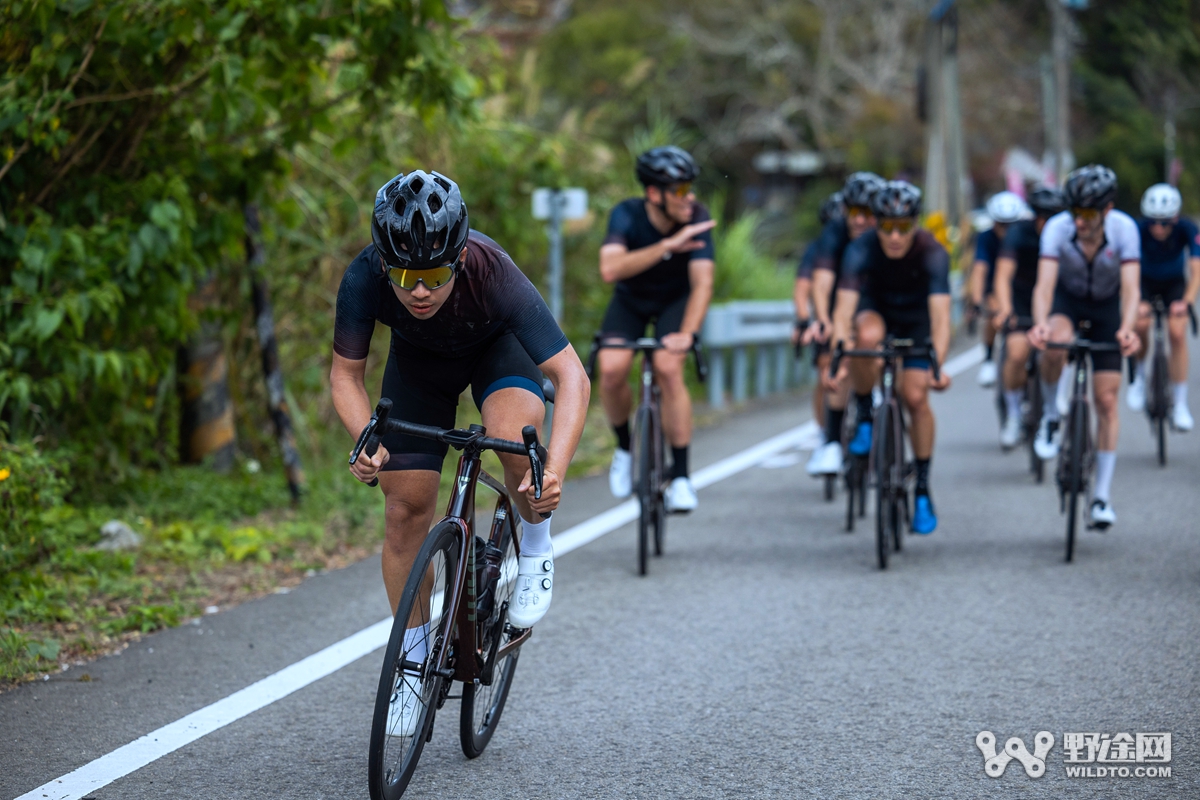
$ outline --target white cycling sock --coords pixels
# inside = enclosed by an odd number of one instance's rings
[[[1146,368],[1144,359],[1135,359],[1135,373],[1136,379],[1144,382],[1146,377]]]
[[[521,541],[521,555],[526,556],[535,556],[552,555],[553,549],[550,536],[551,519],[540,519],[536,523],[525,520],[522,516],[522,523],[523,533]]]
[[[1116,451],[1096,451],[1096,478],[1095,489],[1093,494],[1094,498],[1108,503],[1112,479],[1115,468],[1116,456]]]
[[[1043,407],[1043,417],[1052,421],[1057,421],[1060,417],[1057,405],[1058,383],[1049,383],[1042,379]]]
[[[1021,403],[1023,396],[1023,391],[1019,389],[1015,390],[1005,390],[1004,396],[1007,407],[1007,412],[1010,417],[1020,418],[1021,414]]]
[[[1176,406],[1186,406],[1187,402],[1187,393],[1188,385],[1185,381],[1184,383],[1177,383],[1172,385],[1173,393],[1173,404]]]
[[[405,630],[403,647],[409,661],[420,662],[424,660],[428,652],[428,640],[431,626],[427,623],[414,628],[409,628]]]

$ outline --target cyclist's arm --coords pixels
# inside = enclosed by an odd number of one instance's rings
[[[806,320],[810,318],[809,300],[813,283],[812,279],[808,277],[797,277],[794,284],[793,295],[793,300],[797,319]]]
[[[555,386],[555,394],[552,436],[547,445],[547,456],[546,469],[563,478],[579,443],[584,425],[590,396],[591,384],[573,347],[569,345],[537,366]]]
[[[712,296],[715,262],[710,259],[693,259],[689,264],[689,272],[690,290],[680,331],[682,333],[690,333],[698,338]]]
[[[602,278],[607,284],[630,278],[643,272],[664,260],[664,256],[670,254],[665,239],[656,243],[630,252],[624,244],[606,244],[600,248],[600,273]]]
[[[1198,293],[1200,295],[1200,257],[1194,256],[1189,258],[1189,278],[1187,286],[1183,300],[1190,305],[1195,304]]]
[[[973,262],[969,284],[971,302],[975,305],[981,305],[983,300],[983,295],[988,267],[987,262],[978,259]]]
[[[334,408],[344,426],[355,440],[369,421],[372,413],[371,402],[365,387],[366,359],[353,360],[334,353],[330,376],[331,391]]]
[[[951,298],[949,294],[936,293],[928,296],[928,306],[930,317],[932,343],[937,354],[938,364],[945,364],[951,340]]]
[[[1041,257],[1038,263],[1038,276],[1033,295],[1033,312],[1035,324],[1042,325],[1047,323],[1053,301],[1059,263],[1057,259],[1053,258]]]
[[[1012,299],[1011,282],[1016,270],[1016,261],[1013,257],[1003,256],[998,258],[994,283],[994,293],[996,297],[999,309],[1011,313]]]
[[[1140,292],[1140,262],[1136,260],[1127,260],[1122,263],[1120,269],[1121,323],[1121,330],[1132,331],[1136,325],[1141,297]]]
[[[851,347],[852,339],[854,313],[857,308],[860,294],[857,290],[838,288],[835,313],[833,321],[833,336],[831,341],[835,346],[839,342],[843,342],[847,348]]]
[[[836,275],[831,269],[815,269],[813,273],[812,288],[812,302],[815,318],[827,327],[831,324],[829,305],[829,297],[833,288]],[[839,298],[838,306],[841,307]]]

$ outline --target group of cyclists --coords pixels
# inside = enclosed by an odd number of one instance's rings
[[[524,426],[542,427],[545,405],[543,376],[553,385],[555,412],[540,494],[534,491],[529,461],[517,455],[498,455],[523,528],[515,593],[508,612],[512,626],[528,629],[546,614],[555,581],[550,515],[562,498],[562,479],[579,443],[590,397],[590,377],[541,296],[500,245],[472,228],[458,184],[442,174],[418,170],[389,180],[375,195],[371,242],[348,264],[338,292],[331,383],[335,410],[354,438],[371,419],[372,402],[364,382],[367,356],[376,321],[392,329],[381,394],[393,402],[392,418],[444,428],[453,427],[459,396],[469,388],[489,435],[518,440]],[[980,236],[971,292],[990,312],[988,336],[1005,335],[1003,375],[1006,403],[1018,410],[1028,348],[1070,339],[1081,322],[1088,321],[1092,338],[1118,341],[1125,356],[1144,353],[1146,304],[1138,301],[1152,291],[1169,298],[1176,429],[1193,427],[1186,405],[1186,354],[1181,317],[1200,289],[1200,240],[1192,223],[1179,219],[1180,193],[1165,184],[1147,190],[1141,223],[1114,209],[1117,177],[1104,166],[1088,166],[1071,173],[1062,189],[1039,185],[1025,199],[1003,192],[987,204],[993,228]],[[876,349],[888,334],[930,344],[943,362],[951,343],[950,255],[930,232],[921,228],[922,194],[913,184],[856,171],[821,208],[823,229],[800,263],[795,282],[796,342],[811,345],[822,377],[813,402],[825,438],[806,465],[810,475],[838,473],[845,453],[863,457],[872,445],[872,404],[880,367],[873,359],[856,359],[830,374],[830,346]],[[653,371],[661,392],[663,425],[672,458],[664,500],[669,512],[692,512],[699,502],[688,472],[693,415],[683,369],[711,301],[714,273],[713,220],[692,189],[700,169],[689,152],[670,146],[651,149],[636,160],[643,193],[613,207],[599,258],[600,277],[615,287],[599,333],[628,341],[644,336],[649,325],[662,346],[653,355]],[[365,484],[378,478],[385,500],[384,583],[393,611],[433,518],[445,443],[389,433],[373,455],[362,454],[350,469]],[[939,524],[929,485],[936,426],[928,395],[951,385],[926,359],[906,358],[896,390],[908,412],[916,476],[911,530],[929,535]],[[632,493],[630,350],[606,349],[599,353],[599,391],[616,444],[609,472],[610,489],[618,499]],[[1099,417],[1099,443],[1092,520],[1100,528],[1115,521],[1109,494],[1115,460],[1120,358],[1096,356],[1094,389]],[[1039,457],[1054,458],[1058,442],[1057,383],[1064,364],[1061,352],[1047,351],[1040,362],[1047,401],[1035,444]],[[428,625],[406,630],[404,650],[417,662],[429,634]],[[409,689],[392,698],[396,714],[410,718],[420,692]],[[979,373],[985,386],[998,379],[990,356]],[[1021,431],[1006,424],[1000,443],[1014,447]],[[855,422],[845,426],[852,394]]]

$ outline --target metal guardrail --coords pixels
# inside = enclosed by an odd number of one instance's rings
[[[795,317],[793,303],[788,300],[774,301],[737,301],[710,308],[701,334],[709,364],[708,389],[710,407],[725,408],[727,393],[731,393],[734,402],[743,402],[749,397],[752,362],[754,395],[758,397],[797,386],[812,380],[813,375],[810,360],[794,358],[790,336]]]

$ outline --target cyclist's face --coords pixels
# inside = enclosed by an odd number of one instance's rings
[[[665,201],[665,213],[676,224],[688,224],[692,221],[695,193],[691,190],[690,183],[666,188],[654,187],[649,187],[648,192],[651,203],[661,206]]]
[[[876,220],[869,210],[863,207],[851,207],[847,209],[846,220],[847,229],[851,238],[856,238],[875,226]]]
[[[1114,207],[1110,202],[1104,209],[1097,212],[1091,209],[1071,210],[1078,237],[1079,236],[1089,240],[1099,235],[1102,230],[1106,213]]]
[[[916,219],[912,218],[887,219],[884,224],[875,229],[886,257],[892,259],[898,259],[904,257],[912,247],[917,231]]]
[[[1168,220],[1151,220],[1148,225],[1151,236],[1158,241],[1165,241],[1170,235],[1175,225],[1178,221],[1178,215],[1172,219]]]
[[[435,289],[429,289],[424,282],[418,282],[412,290],[406,290],[389,281],[389,285],[402,305],[417,319],[428,319],[435,315],[449,297],[456,280],[456,274],[449,282]],[[465,249],[459,263],[460,269],[465,257]]]

